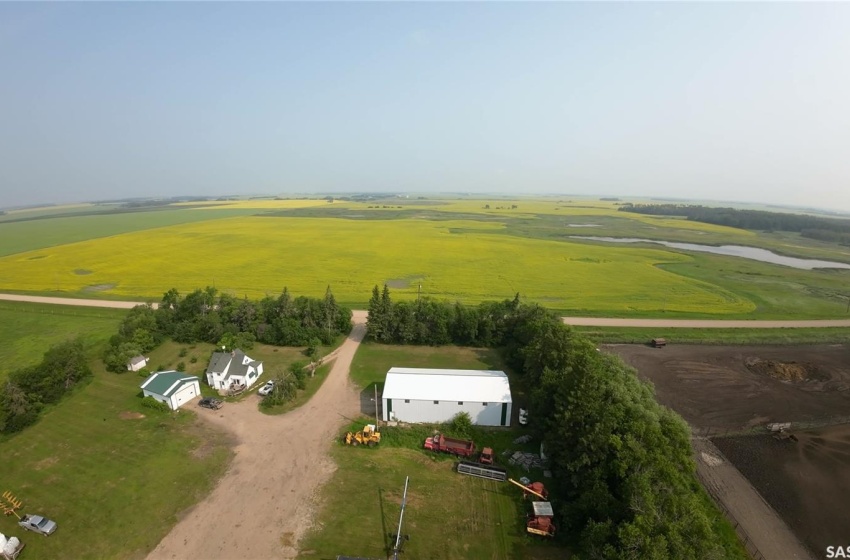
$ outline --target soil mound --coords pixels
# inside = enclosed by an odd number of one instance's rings
[[[781,381],[796,383],[812,380],[821,381],[826,381],[830,379],[829,375],[819,369],[816,365],[809,363],[787,362],[783,362],[771,360],[763,360],[759,358],[747,358],[746,365],[749,370],[755,373],[772,377]]]

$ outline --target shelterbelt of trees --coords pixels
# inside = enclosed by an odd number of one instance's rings
[[[418,344],[458,344],[499,348],[527,394],[531,395],[530,416],[536,419],[534,429],[545,444],[555,482],[550,495],[566,537],[578,544],[577,556],[584,558],[627,559],[740,558],[735,540],[725,540],[716,533],[720,515],[701,488],[695,476],[687,426],[681,418],[655,401],[652,386],[642,381],[618,357],[599,352],[593,344],[560,322],[554,314],[537,305],[521,303],[519,298],[470,307],[426,299],[416,302],[393,302],[386,285],[381,293],[376,285],[371,296],[366,336],[381,343]]]
[[[752,230],[798,232],[804,237],[846,245],[850,245],[850,220],[829,218],[808,215],[749,210],[741,210],[730,208],[708,207],[696,205],[662,204],[623,204],[618,211],[630,212],[651,215],[676,216],[685,216],[688,220]]]
[[[92,376],[83,344],[79,339],[56,345],[46,352],[38,365],[13,371],[0,388],[0,433],[14,433],[22,430],[36,421],[41,410],[46,406],[60,401],[64,395],[80,382]]]
[[[128,359],[150,351],[167,338],[183,343],[206,342],[233,348],[250,349],[256,341],[277,346],[315,346],[319,344],[330,345],[337,336],[350,332],[352,312],[348,308],[338,305],[329,286],[323,299],[300,296],[293,298],[285,287],[278,297],[267,297],[258,301],[240,299],[207,286],[183,296],[174,288],[165,293],[157,309],[149,305],[143,305],[133,308],[121,324],[118,333],[111,338],[103,357],[107,370],[115,372],[125,371]]]

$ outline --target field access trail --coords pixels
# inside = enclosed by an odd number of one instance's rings
[[[722,320],[700,319],[639,319],[584,317],[562,317],[563,323],[576,326],[616,327],[659,328],[755,328],[759,329],[772,328],[811,328],[850,327],[850,319],[800,320]],[[129,309],[144,302],[100,300],[36,296],[0,293],[0,300],[79,306],[108,308]],[[363,310],[354,310],[355,316],[367,313]]]
[[[335,467],[329,456],[330,447],[341,426],[360,414],[360,395],[349,379],[350,364],[365,333],[365,313],[355,313],[351,333],[339,349],[328,377],[314,396],[300,408],[279,416],[265,415],[258,411],[256,394],[239,403],[227,403],[218,411],[197,409],[198,415],[233,435],[236,439],[235,456],[229,468],[210,495],[185,513],[181,520],[148,556],[149,560],[168,560],[192,558],[227,559],[240,558],[291,559],[297,556],[298,542],[312,522],[316,490],[333,475]]]

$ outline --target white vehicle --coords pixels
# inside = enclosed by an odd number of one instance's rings
[[[38,515],[25,515],[18,524],[18,525],[27,530],[32,531],[47,536],[56,531],[57,524],[53,521]]]
[[[528,421],[528,412],[526,409],[520,408],[519,411],[519,416],[518,420],[521,425],[527,425]]]
[[[271,393],[274,387],[274,381],[270,379],[264,386],[259,389],[258,394],[262,396],[266,396]]]

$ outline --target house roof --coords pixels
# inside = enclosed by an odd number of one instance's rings
[[[136,356],[130,359],[130,364],[132,365],[136,365],[142,363],[144,363],[149,359],[145,357],[140,355],[141,356]]]
[[[512,402],[510,387],[507,375],[503,371],[406,368],[392,367],[387,374],[383,394],[383,398],[398,399],[485,402]]]
[[[165,397],[169,397],[185,384],[188,383],[199,381],[199,378],[195,376],[189,376],[184,373],[173,371],[165,371],[151,374],[141,385],[140,388]]]
[[[221,352],[214,353],[206,370],[206,374],[219,374],[227,370],[225,379],[235,376],[242,376],[247,375],[249,367],[253,366],[256,370],[262,362],[252,359],[239,349],[235,349],[233,353]]]

